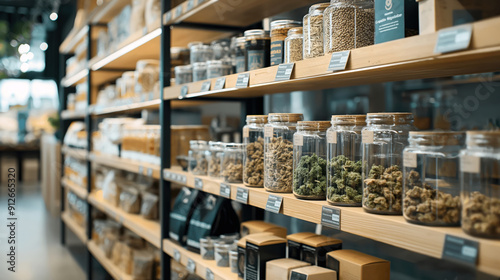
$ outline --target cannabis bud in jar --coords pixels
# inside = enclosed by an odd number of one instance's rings
[[[297,166],[294,171],[294,179],[293,183],[294,187],[293,191],[296,196],[301,197],[317,197],[320,199],[325,196],[326,188],[326,160],[317,156],[315,153],[311,156],[302,156]]]
[[[190,148],[189,155],[192,160],[191,164],[189,166],[189,171],[196,175],[207,175],[208,164],[207,157],[208,144],[206,141],[196,140],[190,140]]]
[[[228,143],[224,145],[224,151],[222,165],[222,176],[225,182],[230,183],[238,183],[242,182],[243,168],[243,160],[244,144],[236,143]]]
[[[246,119],[247,124],[243,127],[243,141],[245,145],[244,163],[243,182],[246,186],[255,187],[263,187],[264,183],[264,127],[268,121],[267,115],[248,115]]]
[[[209,143],[208,164],[208,175],[212,177],[218,178],[222,174],[220,174],[222,158],[223,154],[223,146],[224,146],[222,142],[218,142],[210,141]]]
[[[362,161],[351,161],[346,156],[341,155],[331,159],[328,164],[329,172],[330,176],[329,180],[330,184],[328,187],[328,200],[333,203],[346,204],[361,204],[362,198]]]
[[[395,214],[401,214],[403,180],[402,182],[403,174],[398,165],[394,165],[386,169],[382,166],[373,165],[368,176],[364,181],[366,185],[363,196],[363,205],[365,209],[386,212],[391,212]]]

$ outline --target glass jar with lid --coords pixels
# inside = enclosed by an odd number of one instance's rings
[[[202,81],[207,79],[207,63],[205,62],[197,62],[193,64],[193,82]]]
[[[235,52],[235,69],[236,73],[241,73],[246,71],[246,56],[245,41],[245,37],[237,37],[236,40],[235,45],[236,43]]]
[[[413,115],[410,113],[368,113],[366,119],[367,125],[362,131],[363,155],[363,197],[362,202],[364,210],[371,213],[384,214],[402,215],[403,175],[403,150],[408,144],[408,140],[409,132],[416,130],[413,124]]]
[[[304,16],[303,21],[303,59],[318,57],[324,55],[323,32],[323,15],[324,11],[330,4],[329,2],[312,5],[309,9],[309,13]]]
[[[500,178],[500,131],[467,131],[466,148],[460,152],[460,165],[461,197],[462,208],[461,223],[462,230],[468,234],[475,236],[496,239],[500,239],[500,186],[499,182]]]
[[[261,29],[254,29],[252,30],[248,30],[244,32],[245,40],[246,60],[246,64],[245,68],[247,72],[248,71],[259,69],[270,66],[270,38],[269,33]]]
[[[333,115],[331,121],[332,126],[327,130],[327,149],[328,153],[327,160],[327,200],[330,204],[342,206],[361,206],[363,193],[362,166],[362,130],[366,124],[366,115]]]
[[[226,143],[224,146],[223,161],[222,159],[221,174],[224,182],[229,183],[242,183],[243,168],[243,164],[244,144],[238,143]]]
[[[326,197],[326,173],[327,165],[326,156],[327,158],[326,132],[330,125],[330,121],[298,121],[297,131],[294,135],[293,148],[293,192],[296,197],[302,199],[313,199],[324,200]]]
[[[232,66],[230,61],[229,60],[225,61],[221,60],[212,60],[207,62],[207,78],[210,79],[217,78],[223,76],[230,75]]]
[[[403,214],[405,219],[410,222],[427,225],[446,226],[458,226],[460,222],[460,204],[459,155],[460,151],[465,145],[465,133],[461,132],[431,131],[409,133],[409,145],[404,149],[403,194]]]
[[[190,47],[190,60],[191,64],[193,64],[197,62],[206,62],[210,60],[213,60],[214,54],[212,47],[208,45],[200,44],[195,44]]]
[[[297,27],[296,28],[292,28],[288,30],[288,35],[285,40],[285,56],[284,63],[290,63],[302,60],[303,58],[303,27]]]
[[[158,60],[146,59],[148,60],[139,60],[136,65],[135,78],[135,93],[141,93],[149,95],[153,93],[154,86],[159,80],[159,68],[160,64]]]
[[[213,50],[214,55],[213,58],[215,60],[219,60],[230,57],[230,47],[229,43],[227,39],[223,39],[221,40],[216,40],[211,43],[211,46]]]
[[[271,22],[270,26],[271,42],[271,66],[276,65],[283,63],[284,59],[284,41],[288,34],[289,29],[301,26],[301,22],[293,20],[278,20]]]
[[[186,65],[182,66],[177,66],[174,68],[175,74],[175,84],[178,85],[189,83],[193,82],[193,69],[191,65]]]
[[[246,124],[243,129],[243,142],[245,145],[244,161],[243,182],[246,186],[255,187],[263,187],[264,183],[264,127],[268,120],[267,115],[248,115],[246,118]]]
[[[216,178],[220,178],[221,165],[223,153],[224,143],[220,142],[210,141],[209,143],[208,164],[208,176]]]
[[[303,114],[285,113],[272,113],[268,115],[268,124],[265,125],[264,132],[264,186],[267,191],[285,193],[291,193],[293,188],[293,136],[297,128],[297,122],[303,120]]]
[[[208,163],[206,153],[208,149],[208,145],[207,141],[197,140],[190,140],[190,146],[189,157],[191,158],[191,162],[189,165],[189,171],[195,175],[207,175]]]

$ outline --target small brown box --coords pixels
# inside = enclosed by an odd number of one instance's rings
[[[278,259],[270,261],[266,263],[266,279],[279,280],[289,280],[291,270],[302,267],[310,266],[310,264],[299,260],[286,258]]]
[[[291,271],[290,280],[337,280],[337,275],[336,271],[316,266],[308,266],[306,267],[298,268]]]
[[[338,250],[342,249],[342,241],[338,239],[333,238],[319,235],[321,236],[312,237],[305,239],[302,245],[301,260],[317,266],[326,267],[326,254],[331,251]]]
[[[243,237],[239,239],[237,243],[238,261],[238,277],[240,278],[244,278],[245,269],[246,255],[246,241],[247,237],[249,237],[261,235],[273,235],[273,233],[269,232],[262,232],[264,233],[260,233],[248,235]]]
[[[292,234],[287,236],[288,250],[288,258],[292,258],[294,259],[301,260],[301,257],[302,245],[305,239],[314,237],[318,236],[317,234],[310,232],[300,232],[302,233],[298,233]]]
[[[266,275],[266,263],[271,260],[285,258],[286,256],[286,239],[280,237],[268,235],[259,235],[255,236],[248,236],[246,240],[246,259],[245,280],[264,280]]]
[[[249,221],[241,223],[241,235],[244,236],[248,234],[251,234],[265,232],[271,232],[276,236],[283,237],[281,238],[286,238],[287,230],[286,228],[276,225],[262,221],[256,220],[254,221]]]
[[[367,280],[390,280],[390,262],[386,260],[382,259],[353,250],[336,250],[338,251],[333,251],[327,254],[327,267],[336,270],[339,276],[339,280],[348,280],[352,279]]]

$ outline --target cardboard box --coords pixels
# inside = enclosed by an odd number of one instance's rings
[[[325,279],[332,280],[337,280],[337,275],[336,271],[316,266],[308,266],[306,267],[299,268],[291,271],[290,280],[327,280]]]
[[[415,35],[418,35],[419,28],[418,5],[414,0],[374,0],[375,14],[375,44],[377,44],[399,39]]]
[[[238,277],[242,279],[244,278],[245,271],[246,255],[246,241],[247,237],[249,237],[261,235],[267,235],[269,236],[274,234],[270,232],[265,232],[263,233],[259,233],[245,236],[239,239],[237,243],[238,261]]]
[[[310,232],[300,232],[302,233],[298,233],[292,234],[287,236],[288,254],[287,258],[292,258],[294,259],[301,260],[301,257],[302,245],[305,239],[318,236],[317,234]]]
[[[301,260],[312,264],[317,266],[326,267],[326,254],[329,252],[342,249],[342,242],[341,240],[324,236],[317,236],[315,237],[307,238],[302,245]]]
[[[283,259],[278,259],[270,261],[266,263],[266,279],[279,280],[289,280],[291,270],[311,265],[309,263],[294,259],[285,258]]]
[[[327,267],[331,269],[336,270],[339,276],[339,280],[348,280],[352,279],[367,280],[390,280],[390,262],[386,260],[382,259],[353,250],[338,250],[327,253]]]
[[[286,256],[286,239],[280,237],[268,235],[260,235],[256,236],[248,236],[246,240],[246,257],[245,280],[264,280],[266,275],[266,263],[271,260],[285,258]]]
[[[251,234],[265,232],[271,232],[276,236],[283,237],[281,238],[286,238],[287,233],[287,229],[283,227],[273,224],[258,220],[254,220],[256,221],[249,221],[241,223],[241,235],[244,236],[248,234]]]
[[[444,28],[467,23],[500,15],[500,6],[498,0],[417,0],[419,7],[419,26],[420,34],[425,34],[432,33]]]

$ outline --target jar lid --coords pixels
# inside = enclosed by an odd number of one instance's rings
[[[160,61],[155,59],[140,59],[142,60],[138,60],[136,64],[136,68],[141,68],[138,66],[151,65],[158,66],[160,65]]]
[[[251,29],[253,30],[248,30],[244,32],[244,36],[246,37],[255,36],[265,38],[269,37],[269,32],[266,31],[262,29]]]
[[[242,149],[246,146],[242,143],[225,143],[224,145],[224,149],[233,150],[244,150]]]
[[[270,26],[271,30],[276,29],[289,27],[300,26],[302,23],[300,21],[292,20],[275,20],[270,23]]]
[[[192,69],[192,65],[180,65],[182,66],[178,66],[174,67],[174,71],[191,71]]]
[[[366,124],[366,115],[332,115],[331,120],[331,124],[334,125],[352,125],[365,126]]]
[[[133,78],[135,74],[135,71],[127,71],[122,74],[122,78]]]
[[[246,120],[247,123],[260,123],[264,124],[268,122],[268,116],[266,115],[247,115]]]
[[[236,44],[243,44],[245,41],[245,37],[243,36],[239,37],[237,37],[236,40]]]
[[[499,148],[500,146],[500,131],[467,131],[466,134],[467,134],[467,138],[466,142],[468,147],[486,147]]]
[[[201,50],[205,51],[212,50],[212,47],[210,45],[198,44],[196,45],[194,45],[190,47],[191,51]]]
[[[298,130],[315,130],[326,131],[330,126],[330,122],[328,121],[299,121],[298,124]]]
[[[402,112],[398,112],[396,113],[368,113],[366,118],[366,122],[369,124],[405,124],[412,123],[413,121],[413,115],[412,113]]]
[[[465,146],[465,132],[441,131],[411,131],[409,134],[409,143],[426,146]]]
[[[296,28],[292,28],[288,30],[288,36],[300,34],[303,34],[303,27],[294,27]]]
[[[196,62],[192,64],[193,68],[205,68],[207,67],[207,63],[205,62]]]
[[[213,150],[222,150],[224,146],[224,143],[223,142],[215,141],[209,141],[208,144],[210,149]]]
[[[268,121],[271,122],[295,122],[302,121],[303,119],[303,114],[293,113],[270,113],[268,116]]]
[[[325,3],[320,3],[312,5],[309,9],[309,13],[312,13],[317,10],[321,10],[322,11],[329,7],[330,3],[328,2],[323,2]]]

